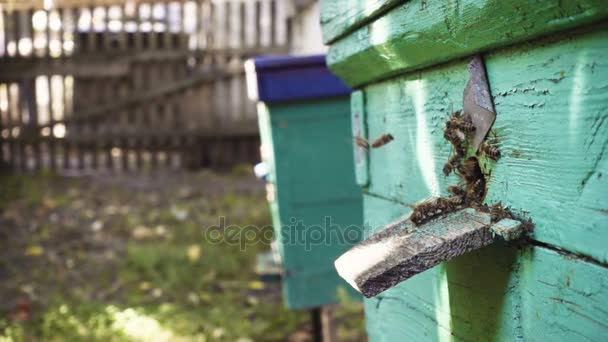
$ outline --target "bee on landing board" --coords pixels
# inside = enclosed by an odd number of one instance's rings
[[[442,197],[438,199],[438,204],[443,208],[442,213],[445,213],[452,212],[459,208],[464,202],[464,198],[460,196],[454,196],[450,197]]]
[[[410,214],[410,219],[413,223],[417,225],[421,224],[425,222],[436,214],[439,209],[437,205],[436,199],[429,199],[415,204],[414,209],[411,215]]]
[[[390,134],[387,133],[382,135],[376,139],[371,143],[371,147],[374,148],[378,148],[383,146],[394,140],[394,137]]]
[[[450,197],[441,197],[427,200],[418,203],[414,206],[414,210],[410,216],[410,220],[416,225],[422,224],[438,216],[452,212],[460,208],[464,202],[464,198],[460,196],[454,196]]]
[[[509,210],[507,208],[503,207],[501,203],[498,203],[493,205],[490,209],[490,213],[491,219],[492,222],[496,222],[504,218],[513,218],[513,216]]]

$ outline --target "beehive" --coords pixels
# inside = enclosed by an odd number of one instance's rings
[[[389,132],[395,140],[381,148],[370,151],[356,168],[364,193],[364,222],[376,230],[411,212],[413,204],[432,195],[447,195],[446,187],[459,181],[456,175],[443,176],[442,167],[453,151],[443,137],[443,126],[452,112],[462,107],[464,89],[469,77],[467,63],[476,55],[482,55],[497,116],[490,133],[502,155],[498,161],[488,163],[486,204],[502,203],[522,217],[531,219],[535,226],[531,239],[524,245],[496,244],[441,264],[365,301],[368,333],[371,341],[545,341],[605,340],[608,314],[603,308],[608,302],[608,212],[608,156],[608,61],[608,2],[587,0],[567,2],[469,1],[363,1],[325,0],[321,14],[325,42],[331,46],[328,56],[329,68],[354,89],[353,107],[364,119],[369,141]]]
[[[255,59],[255,68],[249,68],[251,82],[256,89],[252,97],[259,99],[258,112],[263,158],[270,171],[268,178],[269,200],[272,212],[275,235],[281,257],[283,272],[283,289],[285,302],[288,307],[294,309],[312,308],[336,302],[338,288],[351,288],[333,271],[333,260],[361,238],[362,206],[361,192],[355,183],[351,145],[350,103],[349,99],[350,89],[329,72],[325,64],[325,56],[307,56],[303,57],[268,57]]]

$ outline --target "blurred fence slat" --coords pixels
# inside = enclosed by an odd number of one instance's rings
[[[180,0],[182,1],[93,3],[82,1],[56,1],[57,8],[47,9],[16,5],[10,8],[0,5],[0,162],[23,171],[47,167],[53,169],[119,169],[123,171],[164,166],[175,167],[226,166],[230,164],[257,160],[257,128],[254,105],[246,97],[246,85],[242,63],[254,55],[283,53],[287,51],[285,35],[287,23],[281,1],[273,0]]]

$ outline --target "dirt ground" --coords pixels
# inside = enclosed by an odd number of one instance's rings
[[[0,341],[306,341],[312,338],[308,312],[288,311],[282,307],[279,282],[262,282],[254,270],[256,255],[268,249],[267,230],[271,229],[263,185],[252,176],[248,167],[240,167],[227,174],[204,171],[194,173],[166,172],[142,174],[103,174],[68,177],[42,173],[28,176],[0,174]],[[344,295],[336,312],[337,332],[341,341],[365,341],[362,305]],[[216,243],[205,238],[208,229],[217,224],[220,216],[226,217],[226,224],[261,226],[258,242],[245,248],[224,242]]]

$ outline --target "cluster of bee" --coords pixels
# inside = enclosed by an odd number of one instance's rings
[[[467,135],[475,131],[475,128],[471,122],[464,118],[461,111],[455,111],[451,116],[444,129],[444,137],[453,147],[454,153],[444,166],[443,173],[447,176],[454,171],[462,180],[461,184],[448,186],[447,190],[452,196],[438,198],[424,201],[415,205],[410,220],[417,225],[424,223],[438,216],[446,214],[460,209],[466,206],[482,209],[483,205],[482,203],[486,190],[486,181],[477,158],[472,156],[463,160],[466,153],[465,140]],[[488,156],[499,156],[498,150],[487,145],[484,151]]]
[[[460,209],[464,203],[464,197],[460,196],[453,196],[449,197],[442,197],[430,199],[424,201],[416,204],[412,213],[410,219],[414,224],[419,225],[428,221],[438,216],[446,214]]]
[[[461,111],[457,111],[452,113],[451,117],[446,123],[444,130],[444,137],[452,146],[454,150],[454,154],[450,158],[444,165],[443,170],[444,175],[447,176],[459,167],[462,159],[465,154],[464,142],[467,134],[475,131],[475,126],[469,121],[463,117]]]
[[[377,138],[373,140],[371,144],[364,138],[357,135],[354,139],[357,146],[367,149],[372,148],[378,148],[383,146],[389,143],[394,140],[394,137],[390,134],[386,133],[388,134],[384,134]]]
[[[486,182],[478,161],[476,157],[469,157],[456,168],[456,173],[465,181],[457,185],[450,185],[446,190],[450,193],[450,197],[442,197],[426,200],[415,205],[412,213],[410,219],[414,224],[419,225],[424,223],[436,217],[450,213],[466,207],[471,207],[479,209],[485,208],[482,203],[486,190]]]

